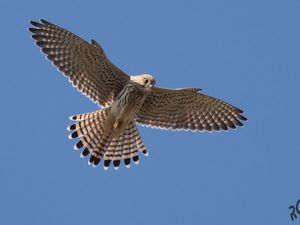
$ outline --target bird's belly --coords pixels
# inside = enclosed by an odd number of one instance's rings
[[[117,104],[117,101],[115,105],[115,107],[113,103],[111,110],[111,113],[115,119],[115,122],[121,125],[122,123],[122,128],[124,125],[124,130],[130,122],[131,122],[134,117],[135,113],[137,112],[141,105],[133,104],[135,106],[132,106],[132,104],[128,105]]]
[[[136,113],[139,109],[143,103],[144,99],[145,100],[143,96],[137,96],[139,97],[134,97],[129,101],[126,102],[121,99],[117,99],[112,105],[110,113],[112,119],[111,123],[113,126],[113,130],[114,136],[118,136],[122,134],[130,122],[133,120]]]

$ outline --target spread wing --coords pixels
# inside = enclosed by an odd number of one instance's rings
[[[171,129],[178,130],[182,129],[187,130],[201,131],[205,130],[210,131],[215,130],[219,131],[221,129],[226,130],[229,128],[236,128],[236,126],[243,126],[242,121],[248,120],[242,115],[243,111],[221,100],[197,92],[201,89],[194,88],[178,89],[171,89],[153,88],[151,94],[146,99],[136,116],[136,121],[141,124],[147,126],[165,129]]]
[[[66,75],[75,87],[84,94],[91,98],[95,102],[102,106],[106,106],[112,103],[126,84],[130,77],[114,65],[109,61],[100,45],[95,41],[93,40],[89,43],[72,33],[45,20],[41,20],[40,23],[32,21],[30,23],[36,28],[28,28],[33,33],[32,37],[36,40],[36,43],[46,55],[49,60],[62,72]]]

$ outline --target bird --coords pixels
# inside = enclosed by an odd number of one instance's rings
[[[123,161],[125,167],[130,168],[132,162],[139,165],[139,155],[148,156],[148,151],[139,132],[137,125],[168,130],[215,131],[227,130],[243,126],[243,121],[247,121],[243,110],[221,100],[204,94],[200,88],[180,88],[170,89],[156,87],[156,80],[151,74],[145,74],[133,76],[129,75],[112,63],[106,55],[101,45],[93,39],[89,42],[69,31],[44,19],[37,21],[30,21],[31,26],[28,28],[36,44],[57,69],[63,73],[77,90],[88,97],[100,107],[97,111],[74,115],[68,118],[74,122],[67,128],[70,132],[69,139],[78,139],[73,149],[82,151],[80,155],[83,158],[87,157],[88,164],[94,167],[98,166],[101,160],[106,171],[111,165],[117,170]]]

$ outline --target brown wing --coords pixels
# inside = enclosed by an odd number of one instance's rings
[[[36,28],[28,28],[33,33],[32,37],[36,40],[36,43],[46,55],[58,69],[66,75],[75,87],[94,101],[101,105],[106,106],[112,103],[116,99],[117,94],[123,89],[130,77],[114,65],[109,61],[100,45],[93,40],[89,43],[72,33],[45,20],[41,20],[41,24],[33,21],[29,22]]]
[[[215,98],[197,92],[201,89],[194,88],[180,89],[171,89],[153,88],[152,92],[146,99],[136,116],[136,121],[143,125],[160,128],[178,130],[182,129],[187,130],[196,130],[201,131],[205,130],[209,131],[222,129],[226,130],[229,128],[236,128],[236,126],[242,126],[244,125],[240,122],[248,120],[242,115],[243,111],[229,104]]]

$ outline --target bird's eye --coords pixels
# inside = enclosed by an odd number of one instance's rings
[[[149,80],[147,79],[145,79],[144,82],[145,85],[149,83]]]

